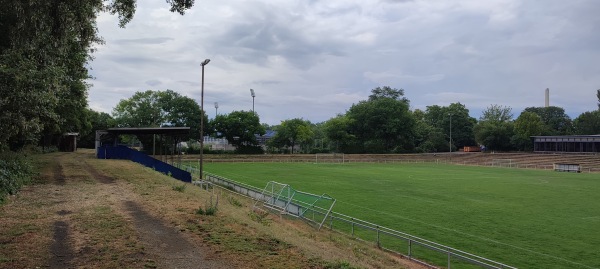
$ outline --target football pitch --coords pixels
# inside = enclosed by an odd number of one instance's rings
[[[337,199],[334,211],[390,228],[520,268],[600,268],[600,174],[581,174],[521,169],[463,166],[440,164],[369,164],[363,163],[341,164],[287,163],[205,163],[205,171],[263,189],[269,180],[291,185],[295,189],[316,194],[326,193]]]

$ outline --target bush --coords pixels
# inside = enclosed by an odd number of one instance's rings
[[[235,151],[236,154],[264,154],[264,150],[259,146],[252,146],[240,145]]]
[[[7,195],[15,195],[23,185],[31,181],[33,174],[33,167],[28,159],[24,155],[11,152],[0,153],[0,202],[4,201]]]
[[[177,186],[172,186],[172,188],[174,191],[183,192],[185,191],[186,187],[186,185],[181,185]]]

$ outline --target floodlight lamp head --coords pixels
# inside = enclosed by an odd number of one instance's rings
[[[201,64],[201,66],[203,66],[207,65],[210,61],[210,59],[205,59]]]
[[[251,95],[253,97],[255,97],[255,93],[253,89],[250,89]]]
[[[218,102],[215,102],[214,104],[215,108],[218,108],[219,107]]]

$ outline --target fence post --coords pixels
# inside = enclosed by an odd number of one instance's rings
[[[451,267],[451,253],[452,252],[448,251],[448,264],[447,268],[450,269]]]
[[[333,217],[330,216],[330,230],[333,230]]]
[[[354,220],[355,219],[351,218],[351,225],[352,237],[354,237]]]
[[[380,245],[380,233],[379,226],[376,226],[377,236],[377,246],[378,248],[382,247]]]
[[[410,258],[412,254],[412,241],[410,238],[408,241],[408,257]]]

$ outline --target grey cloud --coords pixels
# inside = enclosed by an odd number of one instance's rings
[[[112,42],[116,43],[125,44],[138,44],[142,45],[146,44],[151,45],[162,44],[175,39],[168,37],[155,37],[153,38],[147,38],[127,39],[120,39],[112,41]]]
[[[157,80],[149,80],[144,83],[150,86],[154,86],[152,87],[159,85],[163,84],[162,83],[161,81]]]
[[[200,83],[191,81],[177,81],[178,83],[183,84],[189,86],[195,87],[196,86],[200,86]]]
[[[318,38],[306,36],[304,27],[311,27],[300,17],[287,14],[277,14],[265,8],[261,12],[261,17],[250,17],[243,23],[235,23],[217,37],[211,48],[215,53],[228,55],[240,62],[264,65],[270,56],[281,56],[296,67],[302,69],[307,69],[318,62],[320,57],[327,55],[333,55],[340,56],[345,54],[337,43],[336,45],[325,36]]]
[[[281,81],[271,80],[257,80],[259,81],[254,81],[252,82],[253,84],[266,85],[280,84],[282,83]]]

